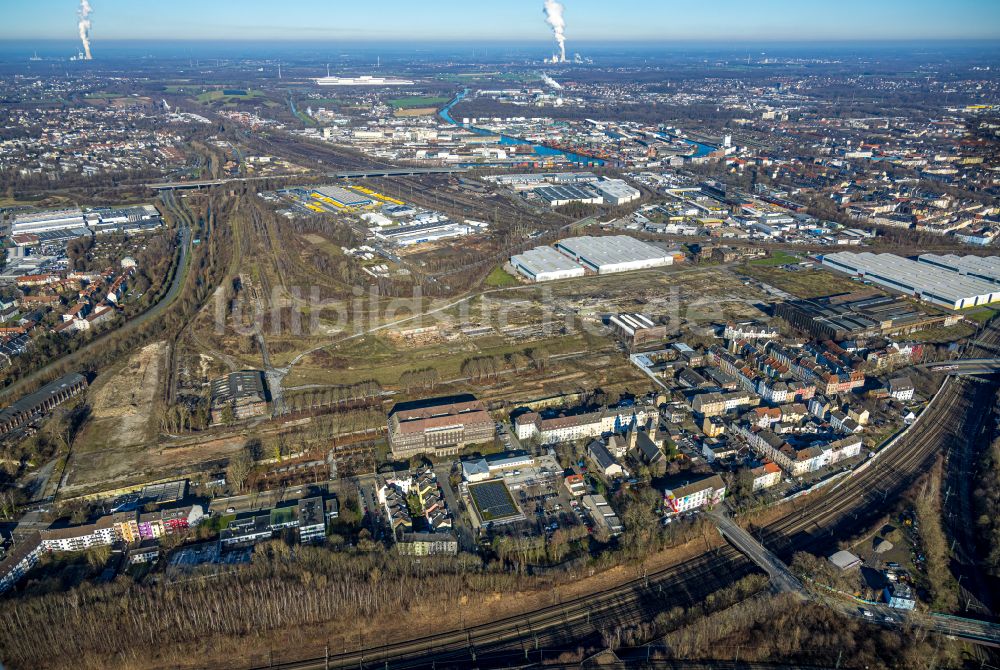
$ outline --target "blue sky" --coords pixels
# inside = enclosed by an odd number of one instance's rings
[[[442,40],[543,41],[550,35],[542,15],[542,0],[370,0],[366,2],[335,0],[92,0],[93,39],[279,40],[405,41]],[[1000,0],[621,0],[564,0],[568,40],[645,40],[770,40],[779,41],[915,39],[1000,39]],[[0,40],[72,39],[76,36],[76,0],[0,0]]]

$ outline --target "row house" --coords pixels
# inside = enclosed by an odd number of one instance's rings
[[[646,425],[649,421],[658,419],[658,410],[652,407],[636,406],[628,407],[610,408],[593,412],[572,415],[543,418],[538,413],[529,413],[519,416],[515,421],[515,432],[519,440],[538,438],[543,444],[565,442],[597,437],[609,433],[622,433],[631,428]]]
[[[923,359],[924,351],[923,345],[919,343],[898,343],[892,342],[883,349],[867,352],[866,361],[869,367],[877,371],[918,363]]]
[[[712,392],[696,395],[692,400],[692,410],[706,417],[718,416],[745,407],[752,407],[759,404],[760,399],[755,393],[745,390],[740,391],[720,392]]]
[[[378,491],[378,499],[383,506],[388,523],[393,532],[410,532],[413,526],[412,517],[406,500],[405,493],[397,484],[385,484]]]
[[[775,486],[781,482],[781,469],[774,462],[767,462],[762,465],[751,470],[752,484],[752,489],[754,492]]]
[[[835,410],[830,413],[829,421],[833,429],[841,433],[857,433],[863,430],[859,423],[851,418],[844,412],[840,410]]]
[[[725,372],[735,377],[744,390],[757,394],[763,401],[777,405],[792,402],[805,402],[816,393],[816,385],[797,380],[787,381],[778,376],[782,373],[780,362],[770,357],[757,356],[762,367],[758,367],[757,360],[749,361],[719,347],[712,347],[711,354],[714,362]],[[750,354],[756,353],[756,348],[751,347]]]
[[[844,460],[858,456],[862,446],[861,436],[854,435],[826,443],[815,443],[805,447],[797,448],[770,430],[753,429],[743,426],[735,426],[734,431],[745,439],[749,445],[758,455],[775,463],[792,476],[801,476]]]

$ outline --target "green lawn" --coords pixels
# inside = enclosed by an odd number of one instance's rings
[[[231,89],[220,89],[207,91],[203,92],[196,96],[196,100],[201,103],[205,103],[217,101],[249,100],[263,95],[262,93],[249,89],[240,89],[238,86]],[[241,94],[226,94],[227,90],[241,90],[245,92]]]
[[[980,324],[984,323],[993,317],[997,314],[997,310],[988,307],[986,308],[979,308],[962,314],[965,318]]]
[[[797,256],[785,252],[780,250],[774,250],[769,257],[753,260],[749,262],[750,265],[761,266],[778,266],[798,263],[801,259]]]
[[[413,108],[430,107],[447,103],[450,99],[445,97],[425,96],[409,96],[388,101],[390,105],[397,109],[404,108]]]
[[[516,278],[504,270],[501,266],[496,266],[485,279],[485,284],[490,287],[497,288],[505,288],[519,284]]]

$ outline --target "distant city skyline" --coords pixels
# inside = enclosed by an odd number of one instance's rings
[[[92,0],[93,41],[130,39],[189,40],[337,40],[347,42],[482,40],[544,42],[551,35],[542,15],[542,0],[511,0],[501,3],[472,3],[455,0],[425,0],[416,3],[399,0],[343,4],[319,0],[301,0],[283,3],[261,0],[174,0],[168,3],[151,3],[128,0]],[[843,0],[839,2],[804,2],[800,0],[719,0],[709,3],[677,3],[666,0],[633,0],[614,4],[589,0],[564,0],[568,49],[572,51],[573,41],[705,41],[750,40],[785,41],[822,40],[921,40],[1000,39],[1000,3],[995,0]],[[71,39],[77,34],[77,3],[73,0],[34,0],[13,3],[4,9],[0,40]]]

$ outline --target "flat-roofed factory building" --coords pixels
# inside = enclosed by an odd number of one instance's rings
[[[313,197],[321,200],[328,199],[344,207],[359,207],[372,204],[373,200],[369,197],[360,193],[348,189],[333,185],[328,185],[324,186],[313,188]]]
[[[560,240],[556,245],[556,249],[569,257],[587,269],[602,275],[672,265],[674,258],[672,253],[655,246],[625,235],[611,236],[582,236]]]
[[[517,272],[532,282],[541,282],[585,276],[585,271],[583,267],[551,247],[541,246],[510,257],[510,264]]]
[[[212,424],[222,423],[226,417],[226,410],[231,411],[233,420],[241,420],[263,415],[266,411],[269,398],[263,371],[256,370],[242,370],[211,381],[211,406]]]
[[[0,412],[0,435],[5,434],[27,423],[80,393],[87,388],[87,379],[78,373],[70,373],[44,386],[37,391],[21,398]]]
[[[606,178],[594,183],[594,187],[603,197],[606,203],[616,206],[626,204],[639,199],[642,193],[639,190],[631,186],[621,179],[610,179]]]
[[[464,446],[488,442],[493,439],[495,427],[493,420],[483,403],[470,394],[399,403],[390,412],[388,423],[389,441],[393,456],[399,458],[405,458],[424,453],[440,456],[458,454]]]
[[[632,351],[654,344],[659,345],[665,339],[667,332],[666,326],[657,324],[647,317],[641,314],[634,314],[622,313],[610,317],[608,324],[615,335]]]

